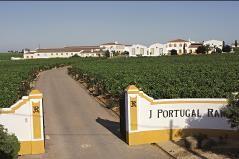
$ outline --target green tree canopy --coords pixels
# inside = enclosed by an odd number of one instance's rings
[[[237,128],[239,131],[239,94],[238,94],[234,96],[231,96],[229,99],[229,104],[225,107],[222,109],[223,113],[228,120],[232,128]]]
[[[227,45],[225,45],[222,50],[224,52],[231,52],[232,49],[231,46]]]
[[[8,129],[5,129],[1,124],[0,126],[0,158],[3,159],[17,159],[18,155],[18,151],[20,150],[20,143],[18,141],[17,137],[13,134],[9,134],[7,130]]]

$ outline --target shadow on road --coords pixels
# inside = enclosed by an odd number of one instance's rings
[[[103,119],[99,117],[96,119],[96,122],[100,124],[110,131],[110,132],[116,136],[121,139],[122,138],[120,132],[120,126],[119,122],[112,121],[105,119]]]

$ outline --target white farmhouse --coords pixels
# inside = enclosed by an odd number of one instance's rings
[[[204,41],[203,44],[204,46],[208,45],[210,49],[209,52],[209,53],[213,53],[211,52],[216,51],[216,48],[218,48],[222,50],[223,46],[223,41],[217,40],[207,40],[209,41]]]
[[[199,46],[203,46],[202,45],[201,43],[191,43],[189,47],[187,49],[187,53],[192,54],[197,54],[197,52],[196,52]]]
[[[110,43],[105,43],[100,45],[100,48],[104,50],[104,51],[108,50],[110,52],[114,52],[112,51],[116,52],[121,53],[125,51],[125,49],[126,45],[118,43],[119,42],[108,42]]]
[[[138,44],[134,44],[136,45],[131,45],[133,46],[129,47],[129,56],[133,57],[140,56],[148,56],[148,50],[146,46]]]
[[[175,39],[177,40],[172,40],[168,42],[167,42],[166,46],[166,50],[168,51],[166,51],[170,56],[171,50],[176,50],[178,55],[186,54],[189,52],[187,52],[189,45],[190,47],[191,42],[186,40],[180,39]]]
[[[69,46],[71,47],[58,48],[40,49],[36,49],[33,53],[32,51],[24,53],[24,59],[30,59],[55,58],[68,58],[76,55],[82,57],[99,57],[103,56],[103,51],[97,46]]]
[[[164,44],[156,43],[151,45],[150,45],[148,49],[148,55],[146,56],[160,56],[165,55],[165,53],[164,49],[165,51]]]

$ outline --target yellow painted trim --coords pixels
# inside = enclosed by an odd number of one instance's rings
[[[134,85],[129,85],[126,89],[127,92],[138,92],[140,90]]]
[[[171,139],[170,138],[173,140],[178,140],[185,136],[201,133],[205,134],[209,137],[216,137],[223,136],[227,135],[230,138],[234,138],[239,139],[239,134],[237,131],[229,130],[208,129],[173,129],[171,130],[160,130],[146,131],[127,133],[126,138],[128,140],[126,140],[129,145],[137,145],[142,144],[155,143],[163,141],[167,141]]]
[[[142,91],[138,91],[140,90],[136,87],[137,86],[131,85],[127,87],[126,90],[128,94],[134,94],[138,95],[143,98],[150,102],[151,105],[162,104],[186,104],[201,103],[218,104],[227,104],[228,102],[224,100],[218,101],[210,100],[212,101],[208,100],[204,100],[206,101],[200,100],[196,100],[198,99],[187,101],[189,100],[182,100],[178,101],[178,100],[173,101],[175,100],[165,101],[158,101],[152,98],[147,95]]]
[[[38,90],[32,90],[30,93],[30,95],[41,94],[43,94]]]
[[[15,113],[15,111],[25,104],[30,100],[28,99],[22,99],[22,101],[13,107],[10,107],[10,110],[5,110],[1,108],[0,110],[0,114],[4,114]]]
[[[22,101],[13,107],[10,107],[9,110],[5,110],[1,108],[0,109],[0,114],[5,114],[16,113],[14,112],[29,101],[29,99],[42,99],[43,97],[42,93],[38,90],[32,90],[30,94],[29,95],[28,97],[27,95],[27,99],[21,99]]]
[[[196,100],[198,99],[187,101],[189,100],[184,100],[176,101],[178,100],[172,101],[174,100],[166,101],[156,101],[155,99],[151,98],[144,93],[142,92],[138,92],[138,95],[143,98],[150,102],[151,105],[162,104],[189,104],[202,103],[217,104],[227,104],[228,102],[224,100],[218,101],[210,100],[212,101],[208,100]]]
[[[130,122],[131,131],[137,130],[137,122],[138,124],[137,115],[137,97],[133,98],[134,97],[130,97],[130,118],[131,124]]]
[[[40,99],[44,97],[41,95],[37,95],[39,96],[29,96],[30,99]]]
[[[45,153],[44,142],[44,140],[39,140],[41,141],[20,141],[20,151],[18,153],[19,155],[32,154],[38,154]]]
[[[40,113],[41,115],[40,108],[40,102],[32,102],[32,112],[33,110],[32,114],[33,118],[32,116],[33,120],[33,138],[36,139],[40,139],[41,137],[41,117]]]

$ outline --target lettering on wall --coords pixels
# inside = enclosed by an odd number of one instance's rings
[[[207,109],[207,114],[204,114],[200,112],[200,109],[180,109],[168,110],[162,109],[159,109],[155,110],[149,110],[149,115],[148,115],[150,119],[161,118],[172,118],[189,117],[203,117],[201,116],[206,115],[208,117],[216,117],[220,118],[224,117],[224,116],[221,110],[213,109]]]

